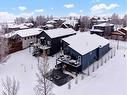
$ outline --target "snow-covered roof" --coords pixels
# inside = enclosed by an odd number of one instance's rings
[[[27,23],[22,23],[24,24],[18,24],[20,25],[14,24],[8,24],[8,28],[15,29],[13,28],[25,29],[30,28],[25,24]]]
[[[74,27],[78,22],[79,21],[74,20],[70,20],[68,19],[62,24],[68,24]]]
[[[47,24],[55,23],[57,22],[53,20],[49,20],[48,22],[47,20]]]
[[[18,36],[24,37],[36,35],[40,34],[42,31],[40,28],[33,28],[29,29],[21,30],[10,32],[12,33],[8,33],[4,35],[5,38],[9,38],[15,35],[20,35]]]
[[[122,28],[127,31],[127,27]]]
[[[44,32],[52,38],[55,38],[68,35],[73,34],[75,34],[77,32],[71,28],[67,28],[65,29],[61,28],[57,28],[57,29],[48,30],[44,30]]]
[[[101,46],[102,47],[108,44],[109,42],[110,41],[102,37],[95,34],[91,34],[87,32],[83,32],[85,33],[82,33],[72,36],[62,39],[69,44],[69,48],[70,47],[82,55],[84,55],[93,50]]]
[[[33,26],[33,23],[24,23],[24,25],[30,27],[28,26]]]
[[[51,24],[46,24],[45,26],[50,28],[55,27]]]
[[[103,30],[97,29],[92,29],[89,31],[100,32],[105,32]]]
[[[96,26],[104,27],[107,26],[114,26],[114,24],[106,23],[100,23],[102,24],[93,25]]]

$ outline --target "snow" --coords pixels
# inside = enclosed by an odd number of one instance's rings
[[[73,34],[75,34],[77,32],[71,28],[67,28],[65,29],[61,28],[57,28],[57,29],[48,30],[44,30],[44,32],[52,38],[55,38],[68,35]]]
[[[47,24],[56,23],[57,23],[57,22],[53,20],[49,20],[48,22],[47,20]]]
[[[36,35],[40,34],[42,31],[40,28],[32,28],[30,29],[26,29],[22,30],[14,31],[10,33],[5,34],[4,36],[5,38],[9,38],[15,35],[20,35],[18,36],[24,37]]]
[[[102,30],[98,29],[92,29],[89,31],[100,32],[104,32]]]
[[[90,76],[84,75],[84,79],[82,81],[81,79],[81,75],[78,76],[78,84],[75,84],[75,80],[74,78],[71,82],[71,89],[68,89],[68,84],[61,86],[60,87],[55,85],[52,91],[55,95],[127,95],[127,71],[127,42],[123,42],[119,41],[119,48],[116,52],[116,56],[109,60],[93,72],[90,73]],[[36,84],[37,79],[35,73],[38,72],[36,65],[37,65],[37,58],[33,57],[31,53],[30,54],[29,49],[25,49],[25,50],[20,51],[12,54],[8,56],[8,60],[4,63],[0,65],[0,78],[3,79],[8,76],[13,77],[18,80],[20,81],[20,88],[18,94],[19,95],[35,95],[34,91],[33,89]],[[49,63],[51,63],[51,66],[54,66],[56,57],[57,55],[53,56],[55,57],[49,57]],[[115,48],[117,47],[118,41],[113,40],[112,42],[111,40],[111,45]],[[0,95],[2,95],[2,88],[0,83]],[[1,79],[0,82],[1,84]],[[125,54],[125,58],[124,56]]]
[[[55,27],[51,24],[47,24],[44,26],[50,27],[48,28],[52,28]]]
[[[62,39],[69,44],[69,48],[70,47],[82,55],[86,54],[91,51],[92,51],[97,48],[101,46],[102,47],[108,44],[109,42],[110,41],[102,37],[95,34],[91,34],[87,32],[85,32],[83,33],[72,36],[71,36],[67,38]]]
[[[81,76],[77,77],[79,78],[78,80],[78,84],[75,84],[75,80],[72,80],[71,83],[72,87],[71,90],[67,90],[67,85],[62,86],[64,87],[59,87],[55,88],[55,95],[127,95],[127,87],[126,89],[127,82],[126,77],[127,79],[126,68],[127,66],[125,62],[126,62],[127,58],[126,60],[123,56],[123,51],[119,50],[118,52],[117,50],[117,56],[116,56],[94,72],[89,75],[91,76],[84,76],[84,80],[81,80]]]
[[[8,24],[8,28],[13,28],[11,29],[16,28],[22,29],[26,29],[30,28],[26,26],[24,22],[23,24],[18,24],[20,25],[14,24]]]
[[[64,25],[68,24],[74,27],[78,22],[75,20],[71,20],[67,19],[63,24],[66,24]]]
[[[114,26],[114,24],[106,23],[100,23],[102,24],[93,25],[96,26],[104,27],[107,26]]]
[[[122,28],[127,31],[127,27]]]

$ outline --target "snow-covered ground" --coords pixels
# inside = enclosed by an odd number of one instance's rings
[[[127,95],[127,52],[127,42],[113,41],[111,41],[113,47],[117,47],[117,43],[118,45],[118,49],[114,57],[106,62],[107,63],[103,63],[103,66],[100,66],[100,64],[98,70],[95,63],[95,68],[96,68],[94,72],[90,72],[90,76],[84,75],[84,79],[81,79],[82,74],[78,76],[78,84],[75,84],[75,79],[74,79],[70,82],[71,84],[71,89],[68,89],[68,84],[66,84],[60,87],[55,85],[54,86],[53,90],[52,90],[55,95]],[[38,64],[37,58],[33,57],[31,53],[30,54],[29,49],[26,49],[9,55],[8,60],[4,63],[0,65],[0,81],[1,83],[1,79],[5,79],[8,76],[13,78],[13,77],[20,82],[20,88],[18,94],[19,95],[35,95],[33,88],[34,88],[37,79],[35,74],[38,70],[37,69],[37,62]],[[53,57],[49,57],[49,63],[53,65],[51,66],[54,66],[56,57],[56,55]],[[2,92],[2,87],[0,83],[0,95],[2,95],[1,90]],[[125,54],[125,58],[124,56]]]

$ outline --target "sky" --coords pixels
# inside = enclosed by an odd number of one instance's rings
[[[123,15],[127,13],[127,0],[1,0],[0,5],[0,22],[3,21],[9,21],[16,17],[20,17],[21,16],[25,17],[41,15],[45,15],[62,16],[77,16],[81,15],[96,16],[108,16],[114,13],[116,13],[120,15]]]

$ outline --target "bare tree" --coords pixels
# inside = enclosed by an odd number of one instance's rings
[[[32,23],[36,22],[35,21],[32,15],[31,17],[27,18],[27,22]]]
[[[127,25],[127,14],[125,14],[123,18],[123,22],[122,23],[125,28]]]
[[[2,80],[2,86],[3,88],[2,95],[17,95],[19,88],[19,82],[14,79],[16,78],[10,79],[12,78],[7,77],[5,81]]]
[[[26,19],[22,17],[18,17],[20,18],[17,18],[13,21],[17,24],[21,24],[26,22]]]
[[[37,16],[36,19],[36,26],[44,25],[47,21],[48,20],[44,17],[46,16]]]
[[[119,14],[114,14],[116,13],[112,14],[111,19],[111,23],[116,25],[120,24],[120,19],[118,15]]]
[[[79,21],[80,25],[80,28],[89,29],[90,27],[91,22],[88,16],[83,16],[79,18],[81,19]]]
[[[2,24],[2,31],[4,31],[4,33],[9,33],[10,31],[7,23],[3,23],[5,24]]]
[[[47,55],[44,53],[43,54],[43,62],[40,62],[38,65],[38,67],[39,73],[36,74],[38,79],[37,81],[38,83],[35,88],[35,91],[36,95],[52,95],[51,90],[53,86],[51,82],[48,80],[47,80],[45,75],[46,75],[49,70],[49,66],[48,59]]]
[[[1,30],[0,31],[0,62],[1,64],[6,56],[7,56],[8,52],[8,41],[4,36],[5,33],[3,29]]]

